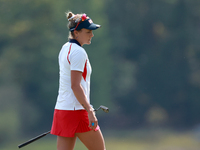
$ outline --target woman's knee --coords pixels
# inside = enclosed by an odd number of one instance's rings
[[[76,139],[76,137],[68,138],[70,137],[64,137],[58,136],[57,139],[57,150],[73,150],[75,145]]]

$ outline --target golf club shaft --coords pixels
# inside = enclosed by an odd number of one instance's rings
[[[26,142],[19,145],[18,144],[18,148],[24,147],[25,146],[43,137],[50,133],[50,131],[49,131],[47,132],[46,132],[34,138],[33,138]]]

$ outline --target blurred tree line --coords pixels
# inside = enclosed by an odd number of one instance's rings
[[[134,0],[100,0],[88,0],[84,1],[78,0],[69,1],[37,0],[22,0],[18,1],[10,0],[0,0],[0,99],[1,103],[0,108],[0,135],[4,135],[4,139],[9,138],[16,138],[12,135],[23,135],[32,132],[38,132],[50,129],[53,113],[54,106],[56,101],[58,88],[58,54],[62,46],[68,39],[67,20],[64,13],[69,10],[75,13],[85,13],[92,18],[94,22],[102,25],[102,27],[94,32],[94,37],[90,46],[84,46],[89,56],[93,69],[91,84],[91,101],[95,108],[102,104],[107,106],[112,110],[108,116],[99,113],[99,117],[105,126],[115,128],[119,128],[124,127],[129,128],[153,126],[159,127],[190,128],[200,123],[200,119],[198,115],[200,114],[200,47],[199,43],[200,37],[200,6],[198,1],[194,0],[142,0],[138,1]]]

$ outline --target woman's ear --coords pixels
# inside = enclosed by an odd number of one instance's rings
[[[75,38],[79,37],[78,36],[78,31],[76,30],[75,29],[74,34]]]

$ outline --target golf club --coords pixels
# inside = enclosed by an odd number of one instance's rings
[[[31,139],[26,142],[22,143],[23,144],[18,145],[18,148],[21,148],[39,139],[49,134],[51,131],[47,131],[49,132],[46,132]],[[101,105],[98,109],[94,109],[94,111],[99,111],[97,110],[101,109],[105,112],[108,113],[109,111],[109,109],[105,106]]]
[[[101,109],[105,112],[108,113],[109,111],[108,107],[101,105],[99,108],[94,110],[95,111],[99,111],[97,110]]]

